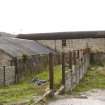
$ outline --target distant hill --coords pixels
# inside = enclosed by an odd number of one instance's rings
[[[11,34],[4,32],[0,32],[0,37],[16,37],[16,35]]]

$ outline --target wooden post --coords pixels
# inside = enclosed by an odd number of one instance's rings
[[[71,87],[73,84],[73,74],[72,76],[73,72],[73,67],[72,69],[73,61],[73,51],[71,51],[71,82],[70,80],[71,84]],[[70,92],[71,91],[72,93],[72,88],[72,86]]]
[[[81,51],[82,58],[81,56],[81,65],[82,69],[81,74],[81,80],[83,78],[84,68],[83,69],[84,64],[83,60],[84,62],[84,58],[83,49]]]
[[[66,53],[62,52],[62,85],[65,85],[65,54]]]
[[[76,66],[77,62],[76,50],[74,50],[73,53],[74,66],[74,72],[76,81],[75,81],[74,85],[76,85],[77,81],[77,64]]]
[[[81,68],[81,57],[80,53],[81,55],[81,50],[78,50],[78,56],[79,62],[78,60],[79,66],[78,64],[79,68],[79,80],[80,82],[80,78]]]
[[[69,55],[69,68],[72,69],[72,52],[70,50]]]
[[[53,54],[51,53],[49,53],[49,79],[50,83],[49,87],[52,91],[54,87],[54,63]]]
[[[62,40],[62,85],[65,85],[65,49],[64,49],[66,45],[66,40]]]
[[[56,40],[54,40],[55,46],[55,51],[57,51],[56,46]]]
[[[74,53],[75,53],[75,69],[76,81],[76,85],[78,82],[78,64],[77,66],[78,62],[78,53],[77,55],[78,51],[76,49]]]
[[[5,78],[6,80],[5,75],[5,66],[3,66],[4,74],[4,81],[3,79],[4,87],[6,85],[6,81]]]
[[[79,60],[79,50],[77,50],[77,57]]]
[[[76,65],[76,53],[77,52],[73,51],[73,65]]]
[[[19,80],[18,75],[17,62],[17,58],[15,56],[14,60],[15,72],[15,82],[16,84]]]

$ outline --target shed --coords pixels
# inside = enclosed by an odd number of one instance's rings
[[[48,62],[48,54],[51,52],[55,53],[54,52],[54,51],[41,44],[36,41],[28,40],[24,39],[20,39],[11,37],[0,37],[0,85],[5,84],[9,84],[13,83],[17,81],[21,81],[19,80],[24,79],[24,77],[27,73],[31,73],[41,70],[45,70],[47,66]]]
[[[16,62],[14,62],[14,58],[18,59],[17,60],[18,70],[23,71],[24,69],[24,67],[29,70],[29,69],[33,70],[31,69],[37,70],[35,69],[39,70],[39,68],[37,67],[41,66],[41,62],[42,63],[46,64],[48,57],[47,55],[49,54],[47,53],[54,52],[53,50],[48,48],[41,44],[36,41],[29,40],[23,39],[14,38],[10,37],[0,37],[0,64],[1,66],[4,65],[8,66],[13,65],[11,66],[15,65]],[[25,60],[27,57],[27,59],[24,63],[24,58]],[[28,67],[25,67],[26,66]]]

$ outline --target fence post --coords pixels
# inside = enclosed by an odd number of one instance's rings
[[[72,52],[70,50],[69,55],[69,68],[72,69]]]
[[[76,85],[78,82],[78,64],[77,66],[78,60],[78,50],[75,50],[75,67],[76,79]]]
[[[84,54],[83,49],[81,50],[82,56],[81,60],[82,68],[81,75],[82,73],[81,80],[83,78],[84,68]]]
[[[78,56],[79,62],[78,61],[79,64],[79,80],[80,82],[81,72],[81,50],[78,51],[79,56],[79,58]]]
[[[17,62],[17,58],[15,56],[14,60],[15,70],[15,83],[19,82],[18,81],[18,75]]]
[[[4,76],[3,74],[4,78],[3,82],[4,86],[6,85],[6,81],[5,78],[6,80],[5,75],[5,66],[3,66],[4,74],[3,72]]]
[[[54,83],[54,62],[53,53],[49,53],[49,80],[50,82],[49,87],[52,92],[51,91],[51,96],[53,96]]]
[[[73,51],[71,51],[71,82],[70,80],[71,84],[71,90],[70,91],[72,92],[73,78],[73,74],[72,76],[73,72],[73,67],[72,69],[73,63]]]
[[[66,44],[66,40],[62,40],[62,85],[65,86],[65,50]]]
[[[77,74],[76,65],[76,50],[74,50],[73,53],[73,67],[74,65],[73,70],[74,68],[73,73],[74,71],[73,76],[74,80],[73,87],[76,85],[77,79],[76,74],[77,76],[76,72]]]
[[[85,75],[86,69],[86,47],[83,51],[83,70],[84,68],[83,72]]]
[[[77,57],[79,60],[79,50],[77,50]]]
[[[80,81],[82,77],[82,57],[83,59],[82,54],[82,49],[80,49]]]
[[[79,83],[80,73],[80,55],[79,57],[80,53],[78,49],[77,52],[77,71],[78,69],[77,74],[77,83]]]
[[[88,67],[90,64],[90,48],[87,48],[87,52],[88,58]]]
[[[65,54],[66,53],[62,52],[62,85],[65,85]]]
[[[73,64],[76,65],[76,50],[74,50],[73,53],[73,60],[74,58]]]

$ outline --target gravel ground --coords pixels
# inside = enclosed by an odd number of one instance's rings
[[[105,105],[105,90],[104,90],[95,89],[90,91],[82,93],[81,93],[80,97],[76,98],[75,97],[73,98],[68,98],[70,97],[67,98],[59,99],[55,101],[50,102],[48,105]]]

